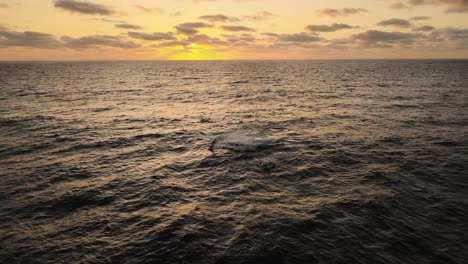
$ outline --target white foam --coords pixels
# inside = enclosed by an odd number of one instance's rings
[[[218,136],[214,142],[212,148],[213,150],[219,148],[224,149],[228,149],[240,151],[251,151],[255,150],[259,147],[271,143],[273,140],[267,137],[251,135],[236,133],[229,133]]]

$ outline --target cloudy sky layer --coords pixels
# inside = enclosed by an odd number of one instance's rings
[[[122,60],[195,59],[388,59],[411,58],[468,58],[468,0],[287,0],[127,0],[23,0],[0,0],[0,60]]]

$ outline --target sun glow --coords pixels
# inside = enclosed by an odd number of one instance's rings
[[[201,45],[193,44],[186,48],[178,49],[174,55],[170,56],[170,60],[218,60],[237,59],[236,54],[232,52],[218,51],[212,47],[208,45]]]

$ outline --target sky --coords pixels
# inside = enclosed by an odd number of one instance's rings
[[[157,0],[10,0],[0,0],[0,61],[35,60],[55,61],[60,60],[227,60],[334,59],[443,59],[447,58],[468,59],[468,0]]]

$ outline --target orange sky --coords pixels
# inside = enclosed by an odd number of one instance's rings
[[[114,0],[36,0],[32,1],[0,0],[0,60],[132,60],[187,59],[191,60],[214,59],[320,59],[437,58],[468,58],[468,1],[464,0],[339,0],[291,0],[287,1],[271,0],[139,0],[134,1]]]

